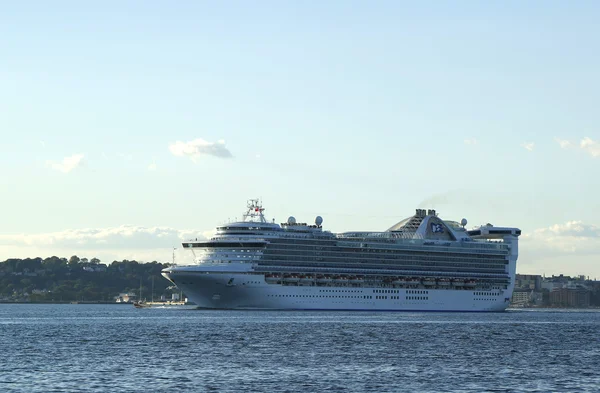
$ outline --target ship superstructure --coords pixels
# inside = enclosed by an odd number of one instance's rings
[[[316,309],[339,310],[503,311],[509,304],[514,286],[520,229],[485,225],[467,231],[465,218],[460,223],[442,220],[434,210],[417,209],[415,214],[382,232],[348,232],[336,234],[323,230],[321,217],[317,215],[314,224],[298,223],[293,216],[279,225],[264,218],[264,209],[258,200],[250,200],[242,221],[220,225],[211,239],[185,241],[182,246],[192,252],[196,263],[189,266],[174,266],[163,270],[163,275],[184,291],[186,295],[200,307],[218,309]]]

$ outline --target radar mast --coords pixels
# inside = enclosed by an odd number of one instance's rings
[[[243,222],[254,222],[267,223],[263,213],[264,209],[259,199],[251,199],[247,201],[247,210],[243,217]]]

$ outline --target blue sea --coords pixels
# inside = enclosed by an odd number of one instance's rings
[[[266,312],[196,310],[187,308],[159,308],[141,309],[120,305],[52,305],[0,304],[0,392],[353,392],[600,392],[600,311],[517,310],[500,313]]]

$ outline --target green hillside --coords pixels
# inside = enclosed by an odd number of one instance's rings
[[[54,256],[46,258],[9,259],[0,263],[0,301],[9,302],[71,302],[75,301],[96,302],[115,302],[115,297],[122,293],[134,293],[139,296],[141,283],[142,289],[142,297],[150,300],[152,296],[151,290],[154,286],[153,298],[158,299],[163,295],[170,299],[172,293],[178,292],[178,288],[172,288],[172,284],[160,275],[161,270],[171,264],[160,263],[155,261],[144,263],[133,260],[114,261],[108,265],[95,258],[90,259],[73,256],[68,259]]]

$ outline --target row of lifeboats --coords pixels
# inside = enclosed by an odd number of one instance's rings
[[[264,277],[267,283],[276,283],[280,282],[289,283],[300,283],[311,284],[315,283],[324,284],[328,284],[332,283],[339,284],[360,284],[364,282],[363,278],[359,276],[350,276],[328,275],[308,275],[286,274],[281,275],[277,274],[268,274]]]
[[[450,287],[464,287],[471,288],[476,286],[477,284],[475,280],[454,279],[444,278],[435,279],[433,278],[426,278],[422,280],[422,284],[427,287],[427,286]]]
[[[353,284],[362,284],[366,281],[364,276],[329,275],[323,275],[283,274],[274,273],[265,275],[265,279],[267,283],[284,283],[307,284],[336,284],[340,285]],[[422,285],[426,287],[461,287],[472,288],[477,285],[476,281],[467,279],[433,278],[403,277],[392,277],[381,280],[386,284],[390,284],[395,287],[397,286],[402,287],[406,286],[411,287]],[[370,277],[369,281],[378,280]]]

